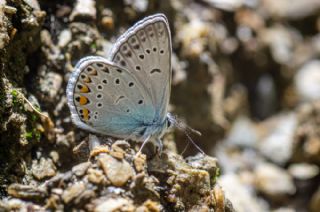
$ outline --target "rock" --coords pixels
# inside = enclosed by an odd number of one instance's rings
[[[312,60],[307,63],[300,68],[295,76],[294,83],[295,83],[295,87],[299,96],[300,96],[300,100],[304,101],[308,101],[319,100],[320,98],[320,82],[319,84],[320,78],[320,60]]]
[[[198,57],[203,51],[205,47],[206,43],[206,39],[205,39],[209,32],[210,26],[206,23],[202,21],[197,19],[193,19],[190,23],[184,24],[182,25],[178,31],[177,38],[182,44],[183,50],[182,50],[185,55],[193,57]]]
[[[90,168],[88,171],[88,178],[89,182],[93,183],[94,184],[101,184],[103,185],[107,183],[107,181],[102,171],[102,170]]]
[[[130,143],[129,145],[128,141],[124,140],[119,140],[115,141],[111,146],[113,150],[114,149],[116,151],[123,151],[129,149],[130,149]]]
[[[319,212],[320,210],[320,188],[319,185],[317,190],[313,195],[310,202],[310,212]]]
[[[261,129],[266,131],[266,137],[258,143],[258,148],[261,153],[267,158],[272,161],[280,165],[284,165],[286,163],[292,158],[294,145],[294,140],[295,132],[297,125],[298,121],[296,115],[293,113],[289,114],[285,114],[274,117],[268,120],[262,124]]]
[[[134,170],[133,169],[130,165],[125,159],[121,160],[116,159],[113,157],[109,155],[101,155],[98,160],[99,160],[99,163],[103,170],[106,175],[113,185],[118,186],[124,186],[128,181],[128,180],[132,178],[134,174]]]
[[[139,154],[138,156],[134,158],[134,163],[136,171],[139,172],[143,171],[146,163],[146,155],[144,154]]]
[[[291,60],[292,54],[292,49],[294,45],[294,39],[293,32],[289,31],[288,29],[281,25],[277,25],[272,27],[261,30],[260,31],[259,35],[262,42],[269,46],[272,54],[273,59],[280,64],[286,64]]]
[[[131,5],[134,10],[135,11],[139,13],[144,12],[147,10],[148,6],[148,1],[146,0],[124,0],[125,4],[130,5]]]
[[[100,35],[96,28],[88,24],[83,23],[79,22],[74,22],[69,25],[69,28],[72,34],[72,38],[71,42],[67,45],[67,48],[69,53],[72,58],[70,59],[80,58],[84,56],[82,55],[87,53],[85,52],[88,52],[88,49],[91,49],[90,52],[95,52],[97,48],[98,40],[100,37]]]
[[[133,212],[135,208],[133,205],[132,201],[129,200],[124,198],[111,198],[113,199],[108,199],[100,203],[95,207],[94,211],[97,212],[111,212],[122,211]]]
[[[318,175],[319,173],[319,167],[316,165],[304,163],[300,163],[298,164],[292,164],[288,167],[288,171],[295,179],[302,180],[308,180],[312,179]]]
[[[239,170],[245,170],[249,169],[254,166],[258,163],[265,160],[263,157],[254,150],[249,148],[244,148],[244,149],[228,145],[228,143],[222,143],[216,147],[213,154],[215,154],[218,160],[221,167],[223,167],[224,173],[234,173],[238,171]]]
[[[317,0],[307,0],[303,1],[297,0],[280,0],[282,1],[274,0],[263,0],[262,2],[262,6],[272,17],[277,18],[277,17],[287,19],[293,19],[291,20],[304,18],[310,16],[317,13],[320,7],[320,2]]]
[[[195,156],[189,158],[190,162],[195,168],[194,168],[183,160],[181,156],[170,152],[165,152],[160,156],[155,156],[152,160],[148,162],[149,169],[148,171],[152,173],[156,173],[158,175],[165,176],[166,181],[165,182],[168,186],[168,190],[166,200],[174,205],[174,210],[180,211],[178,210],[186,211],[190,210],[195,207],[199,207],[203,205],[211,205],[205,200],[211,199],[208,201],[215,201],[210,197],[212,191],[211,182],[213,178],[216,178],[216,172],[214,171],[214,175],[210,175],[205,169],[212,170],[212,166],[214,159],[206,159],[206,157]],[[205,161],[209,161],[210,166],[209,164],[206,168]]]
[[[45,188],[41,187],[37,187],[29,185],[15,184],[11,184],[8,188],[8,194],[13,197],[30,200],[40,200],[46,197],[47,196],[47,192]]]
[[[64,191],[62,195],[62,199],[66,205],[67,204],[68,204],[79,196],[80,196],[80,194],[86,190],[86,186],[85,186],[84,182],[77,182],[69,187],[65,190]]]
[[[102,17],[101,20],[101,24],[106,30],[110,30],[114,29],[114,19],[112,10],[108,9],[110,8],[105,8],[101,13]]]
[[[142,206],[138,207],[135,212],[144,212],[148,211],[153,212],[158,212],[162,211],[161,209],[161,205],[158,203],[151,200],[148,200],[144,202]]]
[[[96,194],[94,190],[88,189],[84,191],[81,194],[75,198],[73,202],[76,205],[81,206],[83,205],[96,196]]]
[[[296,191],[296,188],[293,181],[292,177],[283,169],[270,163],[261,163],[256,167],[254,171],[255,179],[255,184],[257,189],[264,194],[275,201],[283,201],[281,200],[289,195],[293,195]]]
[[[60,156],[58,152],[53,150],[53,151],[50,152],[49,155],[52,160],[54,163],[55,164],[59,164]]]
[[[41,159],[40,157],[40,161],[36,160],[33,160],[32,167],[32,173],[34,177],[38,180],[42,180],[46,178],[55,176],[56,174],[56,167],[51,159],[42,157]]]
[[[295,212],[297,211],[291,208],[283,207],[279,208],[278,208],[274,210],[271,211],[273,212]]]
[[[35,10],[40,10],[40,6],[37,0],[25,0],[26,3]]]
[[[254,123],[247,118],[242,116],[238,118],[237,118],[233,124],[233,125],[229,133],[225,142],[229,143],[228,144],[237,146],[242,147],[249,147],[253,148],[255,147],[258,140],[258,133]]]
[[[295,139],[294,154],[293,159],[294,161],[311,163],[318,164],[320,163],[320,128],[318,127],[320,124],[320,101],[316,101],[312,102],[306,103],[299,107],[297,111],[298,119],[298,126],[295,135]]]
[[[217,159],[209,156],[198,153],[197,155],[188,157],[186,158],[186,162],[193,168],[207,171],[210,175],[211,176],[215,176],[217,173],[218,166],[217,165]]]
[[[91,162],[85,162],[81,163],[73,167],[72,166],[72,171],[75,175],[79,177],[83,176],[91,165]]]
[[[227,175],[222,175],[218,180],[218,184],[222,187],[225,193],[225,197],[231,201],[235,211],[240,212],[265,212],[269,211],[266,205],[262,203],[262,201],[258,199],[256,195],[250,187],[243,184],[237,176],[238,175],[232,174],[225,174]]]
[[[42,76],[41,77],[39,81],[41,96],[40,96],[42,100],[48,102],[52,102],[50,103],[56,102],[57,95],[60,90],[61,92],[62,82],[63,80],[61,75],[57,73],[53,72],[48,72],[47,67],[43,66],[39,68],[42,70],[40,71]]]
[[[9,34],[12,29],[11,29],[12,27],[10,26],[11,24],[8,17],[5,14],[2,8],[2,11],[0,11],[0,23],[1,21],[0,30],[0,50],[4,49],[9,43],[10,41],[10,36]]]
[[[71,21],[84,20],[95,20],[96,18],[96,9],[95,4],[96,4],[94,0],[77,0],[76,4],[69,18]]]
[[[204,2],[206,2],[214,7],[215,7],[228,11],[233,11],[239,8],[244,5],[247,1],[243,0],[226,0],[228,1],[222,0],[204,0]]]
[[[61,49],[62,48],[66,47],[69,42],[71,41],[72,37],[71,31],[68,29],[66,29],[62,31],[61,32],[59,35],[58,41],[58,45]]]
[[[172,62],[172,70],[174,74],[172,80],[173,85],[176,85],[183,82],[187,79],[187,75],[186,71],[187,63],[184,61],[180,61],[176,54],[174,53],[173,52],[171,58]]]
[[[0,211],[29,211],[27,210],[36,211],[43,211],[47,210],[45,208],[40,206],[41,205],[34,204],[30,204],[30,202],[24,201],[23,201],[19,199],[11,198],[13,199],[6,199],[0,200]],[[0,2],[1,4],[1,0]]]
[[[111,150],[110,155],[114,157],[115,158],[120,159],[120,160],[124,158],[125,154],[125,152],[121,147],[121,145],[125,145],[126,146],[126,143],[128,142],[121,142],[121,140],[116,141],[114,144],[112,144],[111,148],[112,146],[112,152]],[[127,148],[128,148],[128,146],[126,147]]]

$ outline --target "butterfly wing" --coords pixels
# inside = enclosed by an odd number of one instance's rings
[[[122,138],[129,138],[137,134],[145,121],[154,118],[155,109],[152,105],[152,98],[144,92],[144,88],[140,81],[135,76],[135,75],[102,57],[86,57],[78,62],[73,73],[69,80],[67,88],[67,99],[74,123],[79,127],[90,131]]]
[[[132,72],[143,85],[146,92],[151,96],[152,104],[156,110],[155,119],[162,123],[166,116],[170,96],[171,74],[171,53],[172,49],[171,44],[171,38],[169,26],[166,17],[162,14],[155,14],[157,15],[150,16],[138,22],[119,38],[113,47],[110,54],[110,60]]]

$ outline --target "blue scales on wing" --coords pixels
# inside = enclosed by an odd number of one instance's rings
[[[67,90],[68,103],[71,110],[73,121],[81,128],[100,133],[121,138],[136,138],[143,129],[145,121],[153,118],[156,110],[153,106],[151,97],[147,95],[142,84],[132,73],[101,57],[90,57],[80,61],[77,65],[75,70],[70,79]]]

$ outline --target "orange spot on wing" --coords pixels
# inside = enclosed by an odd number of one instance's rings
[[[89,86],[83,85],[81,89],[80,90],[81,93],[87,93],[91,90],[87,87]]]
[[[84,120],[88,121],[89,117],[89,110],[85,108],[84,107],[82,114]]]
[[[80,96],[80,97],[79,101],[80,105],[84,105],[88,103],[89,101],[87,100],[89,99],[84,96]]]

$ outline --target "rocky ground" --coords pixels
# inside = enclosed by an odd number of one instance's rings
[[[65,1],[0,0],[0,211],[24,210],[99,211],[257,211],[320,211],[320,36],[320,2],[316,0],[228,0],[166,0],[162,1],[142,0],[104,1],[80,0],[69,3]],[[170,110],[202,133],[201,137],[194,136],[194,140],[208,155],[203,155],[190,144],[183,133],[171,130],[164,137],[165,148],[162,154],[158,155],[152,143],[148,144],[140,156],[135,156],[141,144],[131,141],[124,141],[93,135],[76,128],[71,122],[69,111],[66,103],[65,88],[74,66],[79,59],[88,55],[106,56],[116,38],[138,20],[157,12],[163,12],[168,17],[172,33],[173,49],[173,80]],[[105,145],[98,147],[88,147],[98,139]]]

